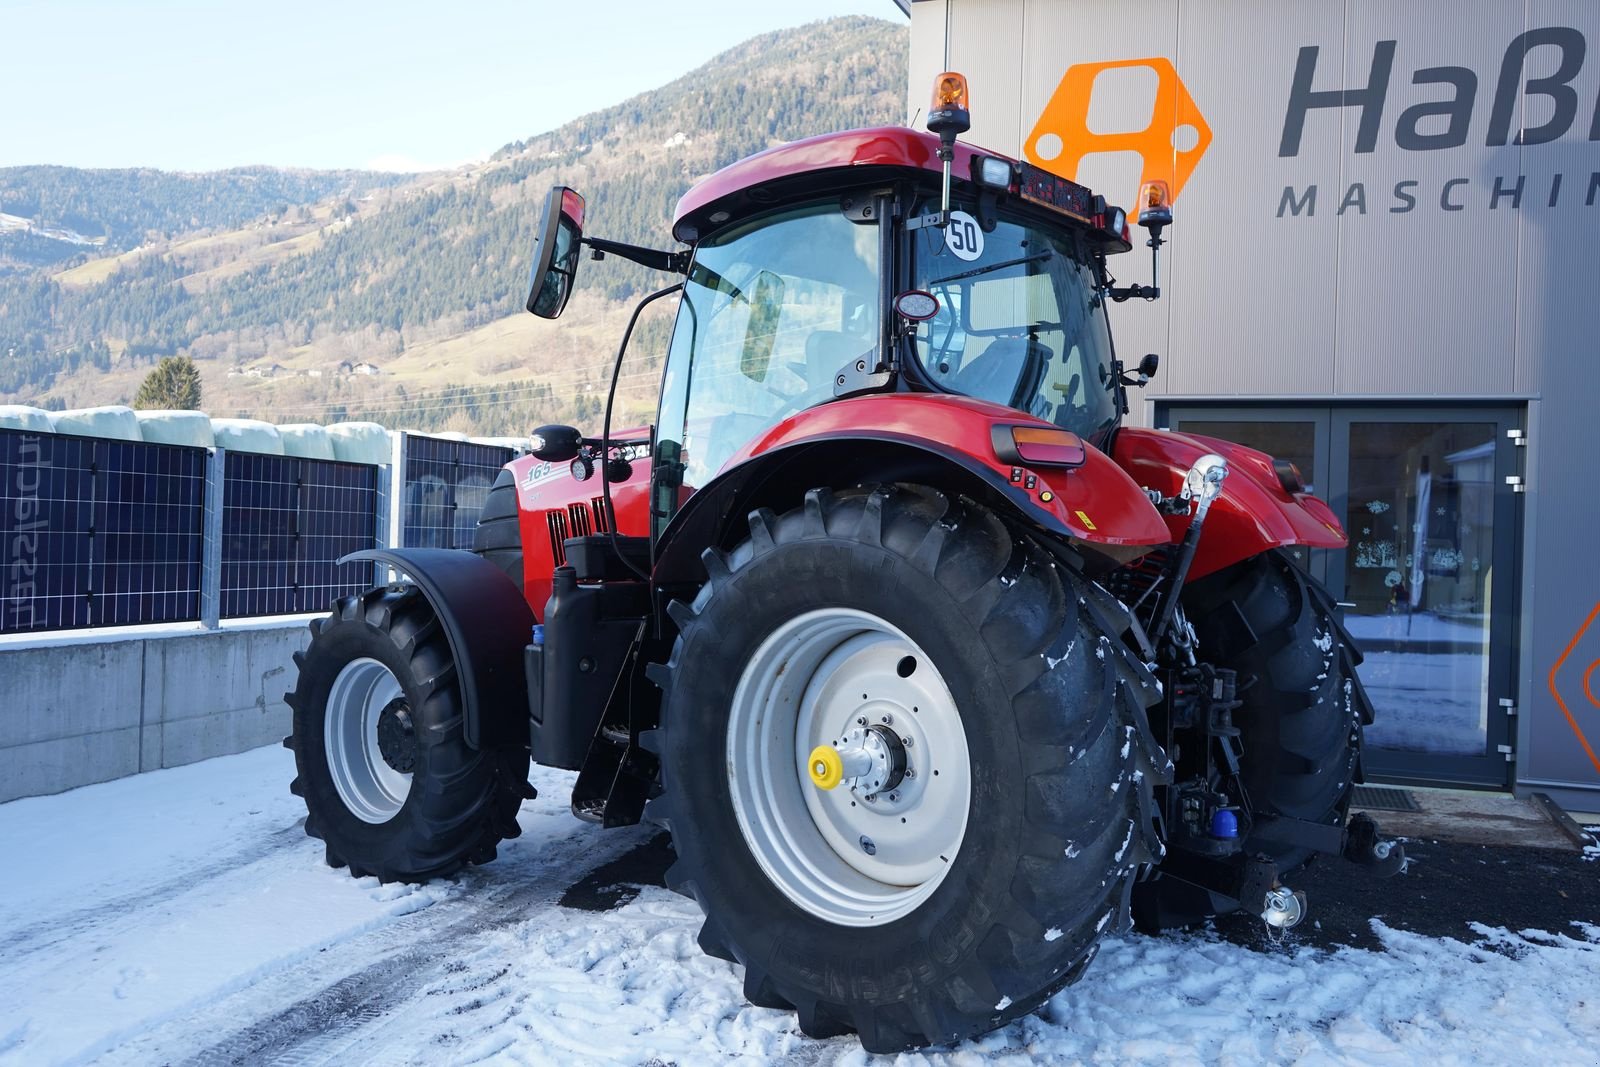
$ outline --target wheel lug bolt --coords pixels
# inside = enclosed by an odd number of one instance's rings
[[[901,739],[902,745],[907,748],[913,747],[913,739],[908,736]]]
[[[888,714],[883,715],[881,720],[883,724],[887,725],[892,723],[892,716]]]
[[[915,770],[908,767],[904,773],[904,778],[909,779],[914,779],[916,776]]]
[[[856,721],[859,726],[867,726],[868,720],[864,717],[858,717]]]

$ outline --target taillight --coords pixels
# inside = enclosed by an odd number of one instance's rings
[[[1075,432],[1049,427],[1025,426],[995,426],[992,431],[992,441],[997,457],[1006,463],[1064,467],[1076,467],[1086,463],[1087,451],[1083,441]]]

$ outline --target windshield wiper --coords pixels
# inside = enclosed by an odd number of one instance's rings
[[[1052,248],[1039,253],[1011,260],[979,267],[934,280],[928,284],[936,285],[974,277],[1015,266],[1036,262],[1043,262],[1052,259],[1056,253]]]

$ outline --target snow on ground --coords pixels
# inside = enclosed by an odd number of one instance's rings
[[[300,802],[286,793],[291,757],[276,747],[0,807],[0,1064],[111,1063],[771,1063],[871,1063],[852,1038],[814,1042],[797,1033],[791,1014],[746,1005],[737,968],[699,953],[695,904],[652,886],[610,912],[559,907],[563,892],[587,874],[650,840],[650,829],[597,832],[565,811],[569,774],[537,771],[540,799],[523,806],[524,836],[503,846],[499,862],[422,888],[383,886],[324,867],[319,844],[302,836]],[[1477,929],[1477,944],[1427,938],[1374,925],[1385,952],[1284,947],[1264,954],[1204,935],[1156,940],[1132,935],[1109,940],[1084,981],[1054,998],[1040,1014],[957,1048],[885,1059],[899,1064],[1078,1063],[1592,1063],[1600,1031],[1600,926],[1553,933]]]

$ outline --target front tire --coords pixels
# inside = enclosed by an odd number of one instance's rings
[[[750,515],[750,537],[729,555],[705,554],[710,578],[693,603],[672,606],[680,633],[662,680],[666,689],[660,738],[665,806],[678,856],[668,884],[695,897],[706,916],[699,943],[709,953],[744,964],[746,996],[757,1005],[795,1009],[804,1032],[823,1037],[855,1029],[867,1051],[886,1052],[964,1039],[1028,1013],[1083,972],[1104,932],[1124,925],[1133,874],[1158,853],[1149,792],[1168,767],[1145,722],[1143,709],[1157,692],[1101,619],[1102,592],[980,506],[914,486],[839,494],[813,489],[799,510]],[[811,746],[881,726],[880,738],[914,775],[889,784],[874,770],[824,792],[807,775]]]
[[[307,803],[306,834],[324,840],[327,864],[384,881],[422,882],[495,857],[497,842],[520,835],[516,814],[523,798],[529,796],[527,752],[472,749],[465,741],[457,678],[449,647],[430,604],[416,587],[399,585],[341,598],[328,618],[313,621],[310,648],[294,657],[300,672],[295,690],[284,697],[293,711],[293,732],[283,743],[295,753],[297,776],[289,788]]]
[[[1183,596],[1185,612],[1196,628],[1199,657],[1236,672],[1242,706],[1233,713],[1242,746],[1241,775],[1254,813],[1343,826],[1360,773],[1364,723],[1370,722],[1371,707],[1356,671],[1363,657],[1333,614],[1333,598],[1280,550],[1261,554],[1191,584]],[[1227,901],[1181,882],[1160,878],[1140,886],[1135,898],[1135,914],[1143,928],[1154,930],[1194,924],[1231,907]],[[1315,855],[1307,848],[1266,844],[1255,849],[1273,861],[1284,879],[1306,866]]]

